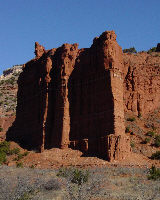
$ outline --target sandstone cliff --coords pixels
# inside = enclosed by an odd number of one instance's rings
[[[156,108],[160,107],[160,53],[154,53],[150,54],[143,52],[144,53],[132,54],[125,54],[123,55],[124,59],[124,97],[125,111],[127,111],[131,112],[136,115],[142,116],[144,117],[151,112],[153,112]]]
[[[129,139],[125,134],[124,118],[123,87],[123,78],[124,68],[122,50],[116,41],[116,36],[114,31],[105,31],[99,38],[95,38],[91,47],[87,49],[78,49],[78,44],[65,44],[56,49],[47,50],[36,42],[35,49],[36,58],[25,64],[23,71],[20,75],[18,81],[18,92],[17,96],[18,100],[17,105],[16,119],[13,125],[7,133],[7,139],[15,140],[24,145],[34,148],[38,148],[42,151],[46,148],[52,148],[52,147],[80,149],[83,153],[95,153],[108,160],[121,159],[127,156],[130,151],[130,143]]]

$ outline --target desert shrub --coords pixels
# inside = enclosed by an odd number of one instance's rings
[[[10,143],[6,141],[4,141],[0,143],[0,152],[5,152],[3,153],[9,154],[10,150]]]
[[[21,155],[26,156],[30,153],[27,151],[25,152]]]
[[[44,187],[46,190],[50,191],[48,190],[60,190],[61,189],[61,185],[58,181],[57,179],[52,179],[48,181],[44,184],[43,188]]]
[[[17,161],[18,161],[23,158],[23,154],[19,153],[17,157]]]
[[[16,165],[17,168],[22,168],[23,167],[23,163],[21,162],[17,162]]]
[[[154,180],[159,180],[160,178],[160,169],[155,167],[155,166],[152,165],[151,169],[149,171],[148,179],[151,180],[151,179]]]
[[[33,165],[29,166],[29,168],[34,169],[36,167],[32,164]]]
[[[160,151],[156,151],[158,152],[152,154],[151,159],[160,160]]]
[[[9,149],[10,151],[9,147],[10,149],[10,143],[6,141],[2,142],[0,144],[0,164],[2,164],[6,162],[7,158],[6,157],[8,153],[9,155]]]
[[[79,185],[83,185],[82,184],[87,182],[89,177],[89,171],[87,170],[88,171],[77,169],[62,169],[64,168],[60,169],[57,175],[58,176],[64,177],[65,178],[69,178],[71,182]]]
[[[15,148],[10,150],[10,155],[15,154],[19,154],[20,153],[20,149],[19,148]]]
[[[132,141],[131,141],[130,145],[133,149],[135,147],[135,143]]]
[[[0,85],[4,84],[5,82],[3,79],[1,82],[0,80]]]
[[[147,53],[157,52],[156,51],[156,47],[153,47],[149,49]]]
[[[151,131],[149,131],[145,134],[148,136],[153,137],[155,134],[155,132]]]
[[[155,138],[154,144],[156,147],[160,147],[160,135],[157,135]]]
[[[128,133],[130,132],[130,127],[126,127],[125,132]]]
[[[27,152],[22,153],[18,153],[16,158],[14,158],[14,161],[18,161],[21,160],[21,159],[29,154],[29,152],[25,151]]]
[[[138,118],[141,118],[142,116],[142,114],[140,113],[138,113]]]
[[[89,171],[85,171],[77,169],[76,168],[73,172],[73,178],[71,180],[72,183],[75,183],[79,185],[83,185],[82,184],[87,182],[89,177]]]
[[[127,122],[128,121],[132,122],[136,120],[135,117],[129,117],[131,118],[127,118]]]
[[[2,126],[1,128],[0,126],[0,132],[4,131],[3,130]]]
[[[67,177],[71,174],[71,169],[64,168],[60,168],[57,174],[57,176],[66,178]]]
[[[145,144],[149,143],[151,140],[151,138],[144,138],[146,139],[142,142]]]
[[[137,53],[136,49],[134,48],[136,47],[132,47],[128,49],[123,49],[123,53]]]
[[[0,165],[6,162],[7,161],[6,157],[6,153],[2,151],[2,153],[0,150]]]

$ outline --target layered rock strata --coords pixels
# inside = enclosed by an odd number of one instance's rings
[[[152,112],[159,107],[160,107],[160,53],[154,53],[150,54],[143,52],[142,53],[134,54],[125,54],[123,55],[124,59],[124,103],[125,111],[133,113],[133,114],[145,117],[147,115]]]
[[[78,149],[85,153],[97,154],[102,157],[109,160],[121,159],[130,154],[130,141],[125,134],[124,120],[123,85],[123,74],[124,68],[122,50],[120,46],[118,45],[114,31],[105,31],[99,38],[95,38],[91,47],[87,49],[78,49],[78,44],[65,44],[56,49],[47,50],[36,42],[35,45],[35,51],[36,57],[24,65],[23,72],[20,74],[18,82],[18,95],[16,119],[13,125],[7,133],[7,138],[15,140],[24,145],[39,149],[42,151],[47,148],[51,148],[55,147],[62,148],[66,148],[70,147],[74,149]]]

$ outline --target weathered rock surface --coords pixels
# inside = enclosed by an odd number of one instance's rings
[[[124,59],[124,97],[125,111],[135,113],[133,114],[145,116],[151,112],[153,112],[156,108],[160,107],[160,53],[154,53],[150,54],[146,53],[140,53],[136,54],[125,54],[123,55]]]
[[[36,42],[35,49],[36,58],[25,64],[23,71],[20,75],[18,81],[18,97],[16,119],[13,125],[7,133],[7,139],[14,140],[24,145],[34,148],[38,148],[42,151],[47,148],[57,147],[62,148],[66,148],[70,147],[74,149],[78,149],[86,153],[94,153],[110,160],[121,159],[130,154],[130,142],[125,133],[124,121],[123,82],[123,74],[125,68],[127,73],[127,64],[124,69],[122,50],[116,41],[116,36],[114,31],[105,31],[99,38],[95,38],[92,45],[89,49],[78,49],[78,44],[65,44],[56,49],[47,50]]]

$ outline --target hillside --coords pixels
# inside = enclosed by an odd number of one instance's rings
[[[19,66],[13,66],[13,67],[8,69],[3,72],[3,75],[0,76],[0,119],[1,135],[1,139],[4,139],[5,134],[8,129],[9,125],[10,127],[15,118],[16,114],[17,97],[17,93],[18,87],[17,82],[20,72],[21,74],[22,69],[22,65],[17,65]]]

